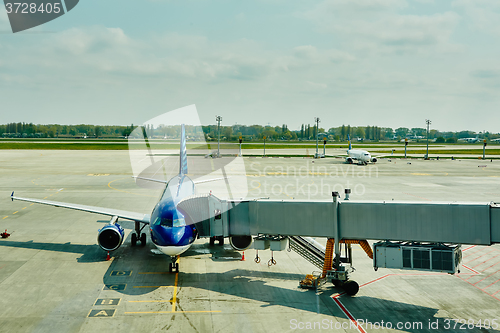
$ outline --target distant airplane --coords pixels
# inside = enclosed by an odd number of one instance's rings
[[[363,165],[367,165],[370,161],[371,163],[375,163],[377,162],[377,158],[376,157],[372,157],[370,153],[368,151],[364,150],[356,149],[352,149],[351,140],[350,141],[350,136],[348,134],[348,140],[349,144],[347,152],[347,157],[345,157],[345,162],[349,164],[353,164],[355,162],[358,164]],[[343,157],[345,156],[341,156],[339,157]]]
[[[466,138],[458,139],[458,141],[464,141],[468,143],[475,143],[479,141],[480,140],[477,135],[475,138]]]
[[[124,229],[117,222],[118,218],[135,221],[135,231],[131,237],[131,243],[134,247],[139,240],[143,247],[146,243],[146,234],[141,232],[145,226],[149,225],[151,239],[155,246],[163,253],[172,257],[169,266],[169,272],[178,271],[179,267],[177,260],[178,256],[188,250],[199,234],[195,224],[187,224],[183,215],[176,207],[182,199],[195,194],[195,184],[204,182],[220,180],[225,178],[208,179],[197,181],[191,180],[187,175],[188,169],[187,160],[185,127],[183,123],[181,127],[180,162],[179,173],[168,181],[139,177],[135,177],[144,180],[158,182],[166,184],[163,194],[150,215],[121,210],[52,201],[17,197],[12,192],[11,199],[49,205],[94,213],[112,217],[110,223],[99,230],[97,239],[100,247],[104,250],[109,252],[118,249],[124,240]],[[237,236],[238,240],[232,240],[231,244],[235,241],[241,246],[236,250],[243,250],[251,245],[252,241],[251,236]],[[224,237],[218,238],[219,244],[223,243]],[[210,238],[210,243],[214,244],[214,239]]]

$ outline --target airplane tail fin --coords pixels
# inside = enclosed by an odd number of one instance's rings
[[[181,132],[180,153],[180,166],[179,173],[180,175],[184,175],[188,173],[187,159],[186,142],[185,127],[183,123],[181,126]]]
[[[350,136],[348,133],[348,144],[349,142],[348,150],[351,150],[352,148],[351,143]]]

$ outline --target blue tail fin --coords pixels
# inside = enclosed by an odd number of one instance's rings
[[[351,150],[352,148],[351,143],[350,136],[348,133],[348,144],[349,142],[348,150]]]
[[[188,173],[187,157],[186,144],[185,127],[183,123],[181,126],[181,132],[180,153],[180,166],[179,173],[180,175],[184,175]]]

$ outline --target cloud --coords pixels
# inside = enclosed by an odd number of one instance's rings
[[[494,0],[455,0],[451,5],[458,10],[462,10],[464,14],[466,21],[470,27],[477,31],[480,31],[492,34],[497,36],[500,35],[500,1]]]
[[[476,70],[472,72],[471,71],[471,76],[477,78],[485,79],[496,78],[500,78],[500,70]]]
[[[451,42],[451,37],[461,17],[456,13],[451,11],[429,15],[414,15],[400,14],[399,11],[408,5],[406,1],[396,0],[363,1],[359,0],[353,1],[342,0],[338,1],[325,0],[301,16],[310,21],[322,32],[334,36],[336,40],[341,40],[344,46],[357,50],[385,53],[401,53],[434,51],[456,51],[458,46]]]

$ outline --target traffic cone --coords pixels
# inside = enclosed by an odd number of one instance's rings
[[[241,260],[241,261],[245,261],[245,254],[243,250],[243,254]]]
[[[107,252],[106,262],[107,260],[108,262],[111,258],[109,252]]]

